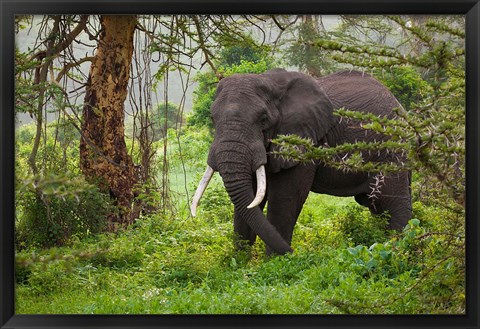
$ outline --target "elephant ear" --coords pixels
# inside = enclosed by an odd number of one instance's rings
[[[325,136],[334,124],[333,110],[333,106],[329,98],[315,79],[306,75],[299,73],[276,70],[265,74],[274,80],[279,92],[277,96],[278,102],[277,106],[281,119],[276,131],[276,135],[295,135],[312,140],[317,146],[324,142]],[[271,172],[277,172],[281,170],[290,168],[298,164],[297,161],[287,160],[273,154],[269,154],[269,167]],[[269,151],[278,151],[278,145],[271,144]]]

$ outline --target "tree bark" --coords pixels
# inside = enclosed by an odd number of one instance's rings
[[[109,229],[113,231],[118,227],[130,224],[134,220],[131,211],[134,194],[134,186],[137,181],[133,162],[127,151],[124,135],[124,103],[126,99],[134,46],[133,40],[136,23],[136,16],[106,15],[100,17],[101,31],[97,49],[91,66],[87,83],[85,100],[83,110],[82,135],[80,146],[80,168],[89,181],[95,181],[103,191],[110,193],[119,210],[109,216]]]

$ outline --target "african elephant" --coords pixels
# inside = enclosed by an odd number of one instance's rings
[[[277,146],[270,141],[278,135],[294,134],[312,140],[317,146],[328,147],[348,142],[382,140],[388,137],[361,128],[359,124],[333,115],[333,108],[343,108],[393,118],[396,113],[391,109],[402,107],[386,87],[369,75],[361,72],[351,71],[340,72],[316,79],[301,73],[277,69],[261,74],[237,74],[223,79],[219,82],[211,109],[212,118],[215,128],[215,137],[209,152],[206,171],[197,189],[190,209],[194,215],[200,199],[214,172],[218,171],[234,207],[234,230],[241,239],[253,244],[257,235],[267,244],[267,253],[283,254],[293,251],[290,245],[295,224],[305,201],[310,191],[337,196],[354,196],[358,203],[369,208],[375,214],[386,212],[390,213],[389,226],[393,229],[402,229],[411,217],[410,173],[406,171],[383,176],[362,172],[343,172],[319,163],[302,164],[270,154]],[[391,161],[392,155],[382,151],[363,155],[371,161]],[[268,200],[267,220],[262,212]]]

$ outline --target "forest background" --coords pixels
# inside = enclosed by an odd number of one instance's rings
[[[114,313],[129,314],[204,313],[279,314],[371,313],[404,314],[461,314],[465,313],[465,17],[457,16],[82,16],[18,16],[16,20],[15,79],[16,143],[15,173],[16,185],[16,313]],[[403,149],[409,158],[400,168],[413,170],[414,217],[402,232],[385,231],[386,217],[374,217],[351,198],[310,195],[293,234],[294,254],[268,258],[260,240],[248,251],[236,251],[233,246],[232,206],[219,177],[215,177],[205,194],[197,217],[189,216],[189,201],[205,167],[207,153],[214,134],[209,112],[218,80],[236,73],[261,73],[277,66],[318,76],[344,69],[357,69],[375,76],[393,92],[407,112],[397,120],[384,120],[339,110],[336,115],[364,122],[363,127],[392,136],[391,150]],[[306,141],[290,137],[277,140],[284,145],[285,154],[300,161],[316,158],[343,169],[392,171],[400,169],[362,162],[361,148],[352,146],[334,151],[350,153],[344,161],[311,147]],[[310,152],[298,155],[295,151],[299,143]],[[101,164],[92,160],[101,153]],[[365,149],[383,146],[363,145]]]

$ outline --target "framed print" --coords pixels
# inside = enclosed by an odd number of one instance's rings
[[[1,328],[107,327],[219,327],[346,328],[365,327],[402,328],[411,327],[478,328],[478,271],[479,109],[479,53],[480,9],[478,1],[288,1],[109,1],[1,1],[2,24],[1,152]]]

